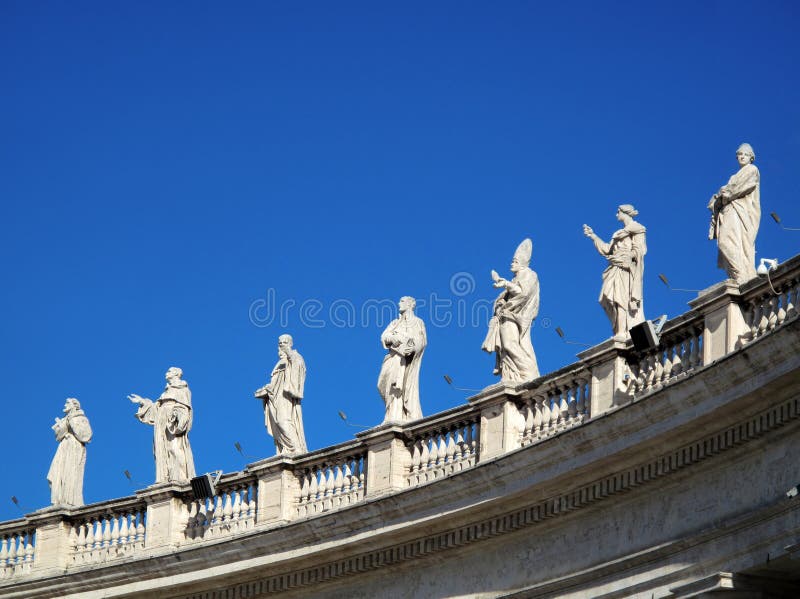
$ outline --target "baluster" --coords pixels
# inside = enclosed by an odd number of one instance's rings
[[[319,496],[321,495],[320,491],[320,487],[317,468],[312,467],[310,471],[310,477],[311,483],[309,489],[309,501],[312,502],[316,501]],[[324,492],[324,483],[322,489]]]
[[[476,455],[476,441],[477,425],[478,427],[477,421],[471,421],[466,429],[467,437],[466,442],[469,449],[469,454],[470,458],[474,458]]]
[[[248,515],[250,519],[255,519],[256,514],[257,498],[257,483],[252,483],[248,491]]]
[[[446,437],[447,433],[445,430],[442,430],[437,433],[438,440],[437,457],[438,465],[440,466],[444,465],[446,461],[447,453]]]
[[[769,316],[768,320],[767,325],[768,330],[773,330],[777,324],[778,316],[779,300],[779,296],[771,295],[769,302]]]
[[[666,347],[663,354],[663,361],[661,377],[661,382],[663,386],[672,376],[673,358],[675,350],[675,342],[670,342]]]
[[[222,522],[229,522],[232,518],[232,500],[231,496],[233,491],[231,490],[226,490],[220,494],[221,500],[223,505],[222,514]]]
[[[788,296],[791,290],[785,283],[781,288],[777,298],[778,305],[776,313],[776,326],[781,326],[786,319]]]
[[[0,568],[4,567],[8,562],[9,554],[8,547],[9,539],[7,535],[3,535],[0,539]]]
[[[587,406],[586,390],[586,381],[583,379],[577,379],[576,381],[577,387],[575,391],[575,407],[577,417],[580,423],[585,419]]]
[[[16,563],[17,554],[17,550],[18,534],[12,534],[9,538],[8,565],[12,565]]]
[[[446,438],[446,462],[453,464],[456,458],[456,453],[457,449],[454,437],[456,432],[452,430],[449,430],[445,432]]]
[[[524,426],[521,437],[522,444],[527,444],[529,441],[532,435],[534,427],[534,418],[535,404],[532,398],[525,399],[524,412]]]
[[[761,315],[762,309],[761,304],[756,297],[753,301],[752,309],[752,313],[750,325],[750,340],[757,338],[758,334],[758,326],[761,319]]]
[[[86,526],[83,522],[74,526],[75,532],[75,543],[74,547],[76,553],[81,553],[86,550]]]
[[[421,455],[421,471],[427,471],[429,465],[430,459],[430,455],[429,440],[427,434],[421,437],[422,450]]]
[[[24,562],[32,562],[34,557],[33,537],[34,533],[32,530],[25,533],[25,551]]]
[[[126,544],[132,541],[133,534],[133,530],[132,526],[129,526],[129,517],[132,525],[134,515],[126,513],[121,516],[120,542]]]
[[[689,354],[689,370],[693,369],[699,364],[701,353],[700,355],[699,339],[698,335],[694,331],[691,338],[691,346]]]
[[[435,431],[428,434],[429,449],[430,447],[429,460],[429,469],[434,469],[438,461],[438,444]]]
[[[769,324],[770,308],[769,295],[765,295],[760,298],[759,303],[761,307],[761,315],[760,319],[758,323],[758,337],[765,333],[767,329]]]
[[[462,423],[458,423],[455,433],[455,441],[456,449],[455,458],[459,463],[459,469],[463,467],[463,461],[468,455],[468,449],[464,439],[465,439],[465,429],[470,425]]]
[[[244,492],[244,488],[240,485],[236,485],[231,492],[233,495],[233,503],[231,517],[233,521],[239,521],[242,517],[242,495]]]
[[[418,475],[421,468],[422,451],[421,442],[419,439],[415,439],[412,446],[411,469],[411,473],[412,477],[416,479],[416,482],[420,481]]]
[[[572,424],[576,422],[576,418],[578,414],[578,403],[579,387],[577,381],[573,380],[566,392],[568,400],[568,421]]]
[[[102,547],[107,547],[110,545],[111,537],[111,524],[109,516],[105,515],[101,517],[102,519],[103,526]]]
[[[568,389],[566,387],[557,391],[556,401],[558,401],[559,411],[559,428],[564,429],[567,423],[569,414],[568,395]]]
[[[800,287],[794,282],[789,284],[786,296],[786,313],[785,320],[793,319],[797,314],[797,303],[798,291],[800,291]]]
[[[120,535],[119,530],[118,516],[112,513],[109,517],[109,525],[111,529],[109,537],[109,545],[115,545],[119,544],[119,539]]]
[[[335,468],[336,470],[334,480],[334,487],[333,492],[337,494],[341,494],[343,490],[344,484],[344,473],[342,464],[338,464]]]
[[[558,422],[560,415],[559,399],[557,395],[557,390],[553,389],[548,395],[547,403],[549,404],[550,414],[550,421],[548,424],[548,428],[552,433],[556,432]]]
[[[344,466],[343,480],[343,484],[342,493],[348,495],[352,491],[353,483],[353,478],[352,474],[351,465],[353,461],[353,458],[348,456],[346,459]]]
[[[363,453],[358,459],[355,464],[355,466],[358,472],[358,487],[360,491],[364,490],[366,474],[365,470],[367,466],[366,461],[366,453]]]
[[[145,538],[145,523],[146,511],[143,510],[136,513],[136,539],[137,543],[143,543]]]

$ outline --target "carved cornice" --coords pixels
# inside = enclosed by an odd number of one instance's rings
[[[792,423],[797,424],[800,419],[800,397],[783,402],[761,412],[750,418],[629,468],[624,469],[587,484],[516,510],[445,531],[315,566],[201,593],[181,595],[181,599],[224,599],[228,597],[256,597],[263,594],[294,590],[335,580],[347,576],[372,571],[429,555],[461,547],[537,525],[544,521],[559,517],[672,475],[760,438]],[[779,511],[797,508],[780,504],[770,510]]]

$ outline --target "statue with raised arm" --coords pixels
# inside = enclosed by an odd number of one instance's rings
[[[56,440],[59,444],[48,473],[47,478],[51,491],[51,501],[52,505],[80,506],[84,505],[83,492],[83,484],[86,455],[86,444],[92,439],[92,431],[88,420],[77,399],[69,397],[66,401],[63,411],[65,415],[62,419],[57,417],[52,427]]]
[[[482,349],[490,353],[495,353],[496,360],[493,374],[500,375],[503,383],[516,383],[533,380],[539,376],[538,366],[531,339],[531,328],[539,309],[539,284],[537,274],[529,268],[532,251],[532,241],[526,238],[518,247],[513,257],[510,268],[514,276],[511,281],[501,278],[495,270],[491,271],[494,286],[503,290],[494,303],[494,314],[490,321],[487,335],[482,345]]]
[[[303,398],[306,369],[303,357],[292,347],[293,341],[291,335],[285,334],[278,338],[278,361],[271,373],[269,383],[256,391],[254,396],[262,400],[267,432],[273,437],[278,455],[297,455],[307,452],[302,416],[301,402]]]
[[[717,239],[718,247],[718,267],[724,269],[729,277],[738,283],[742,283],[756,276],[755,263],[755,241],[759,226],[761,213],[760,202],[760,174],[758,169],[753,163],[755,159],[753,148],[747,143],[742,143],[735,154],[740,168],[718,192],[709,200],[708,207],[712,214],[709,230],[709,240]]]
[[[385,404],[385,417],[383,422],[405,422],[422,418],[419,390],[419,376],[422,357],[427,344],[426,331],[423,321],[413,313],[417,302],[413,297],[405,296],[399,300],[399,317],[391,322],[381,336],[381,343],[389,351],[383,361],[378,380],[378,390]]]
[[[598,252],[607,259],[608,265],[602,274],[603,281],[599,301],[610,321],[615,336],[625,336],[632,327],[644,321],[643,300],[643,283],[644,255],[646,254],[645,227],[632,219],[639,213],[631,204],[622,204],[617,211],[616,217],[624,226],[616,231],[608,243],[601,240],[588,225],[583,225],[583,233],[592,240]]]
[[[170,367],[165,376],[167,383],[164,391],[158,399],[154,400],[143,398],[136,394],[129,395],[128,399],[139,406],[136,415],[137,419],[146,424],[154,426],[154,438],[153,449],[156,465],[156,483],[188,480],[195,477],[194,463],[188,437],[192,424],[191,392],[186,381],[182,380],[182,369],[175,367]]]

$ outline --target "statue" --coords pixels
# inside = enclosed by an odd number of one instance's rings
[[[539,284],[537,274],[529,268],[532,251],[532,241],[526,238],[516,249],[510,268],[515,277],[510,281],[500,277],[495,270],[491,271],[494,287],[504,289],[494,303],[494,314],[490,321],[487,335],[482,345],[482,349],[490,353],[495,353],[496,361],[493,373],[500,376],[503,383],[516,383],[533,380],[540,375],[530,336],[531,328],[539,309]]]
[[[736,155],[740,168],[718,192],[712,196],[708,206],[712,213],[709,231],[709,240],[718,239],[718,267],[724,269],[729,277],[739,283],[749,280],[756,276],[755,263],[755,241],[760,222],[760,176],[758,168],[753,164],[755,157],[752,147],[744,142],[737,150]]]
[[[278,361],[271,373],[269,383],[256,391],[255,396],[263,401],[266,430],[273,437],[278,455],[297,455],[307,452],[302,416],[301,401],[303,397],[306,368],[302,356],[292,348],[293,338],[285,333],[278,338]]]
[[[86,457],[86,444],[91,441],[92,431],[88,420],[77,399],[69,398],[66,402],[63,410],[65,418],[55,418],[55,423],[52,428],[59,444],[48,473],[47,478],[51,491],[51,504],[56,505],[79,506],[84,505],[83,494],[83,482]]]
[[[405,296],[399,300],[399,318],[393,320],[381,335],[381,343],[389,351],[383,361],[378,380],[378,390],[385,404],[385,417],[382,423],[393,422],[405,422],[422,418],[422,414],[419,393],[419,375],[422,357],[427,343],[425,323],[413,313],[417,302],[413,297]]]
[[[128,399],[139,406],[136,416],[141,422],[154,426],[154,438],[153,449],[156,465],[156,483],[188,480],[195,477],[194,463],[188,437],[192,424],[191,392],[186,381],[182,380],[182,369],[172,366],[167,371],[165,376],[167,383],[164,391],[158,399],[154,401],[135,394],[128,395]]]
[[[598,252],[608,260],[608,265],[602,274],[603,280],[599,301],[610,321],[615,336],[626,336],[630,328],[644,321],[643,300],[643,282],[644,256],[647,250],[645,239],[645,227],[632,219],[639,213],[631,204],[624,204],[619,206],[616,217],[624,226],[614,233],[609,243],[603,242],[588,225],[583,225],[583,233],[592,240]]]

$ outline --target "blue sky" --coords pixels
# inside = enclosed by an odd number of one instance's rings
[[[506,275],[515,247],[525,236],[534,239],[533,266],[541,280],[541,310],[532,338],[543,373],[573,362],[578,346],[565,345],[554,332],[560,325],[571,339],[594,344],[610,336],[610,326],[597,301],[604,263],[580,228],[587,222],[606,240],[616,228],[616,205],[633,202],[649,232],[645,272],[645,312],[650,317],[683,313],[692,294],[668,291],[656,277],[664,272],[675,287],[702,289],[725,277],[716,267],[716,247],[707,240],[707,199],[736,171],[735,149],[743,140],[753,144],[762,176],[762,221],[756,254],[783,260],[798,252],[800,233],[783,232],[767,215],[775,210],[788,226],[800,227],[800,115],[798,5],[792,2],[676,2],[656,7],[641,3],[427,2],[381,3],[0,2],[0,265],[5,291],[0,298],[0,383],[5,415],[0,520],[18,516],[11,494],[29,511],[49,504],[46,473],[56,447],[50,426],[68,396],[79,398],[95,430],[86,466],[85,497],[88,503],[129,494],[153,482],[152,430],[136,421],[126,394],[159,395],[168,366],[181,366],[194,394],[195,422],[190,437],[199,471],[242,469],[247,460],[233,449],[237,440],[249,456],[268,457],[275,452],[253,393],[275,363],[278,334],[290,331],[309,368],[303,411],[311,450],[349,439],[356,430],[337,418],[340,409],[356,424],[379,424],[384,410],[375,385],[383,354],[379,339],[384,324],[363,306],[409,294],[428,302],[417,312],[428,324],[429,346],[422,365],[421,400],[426,415],[462,404],[467,396],[445,385],[444,373],[462,387],[480,388],[493,383],[492,357],[480,351],[486,323],[469,315],[494,295],[489,269]],[[270,321],[264,305],[270,297],[286,313]],[[446,307],[436,316],[428,311],[431,301]],[[341,326],[345,315],[355,314],[357,323]]]

